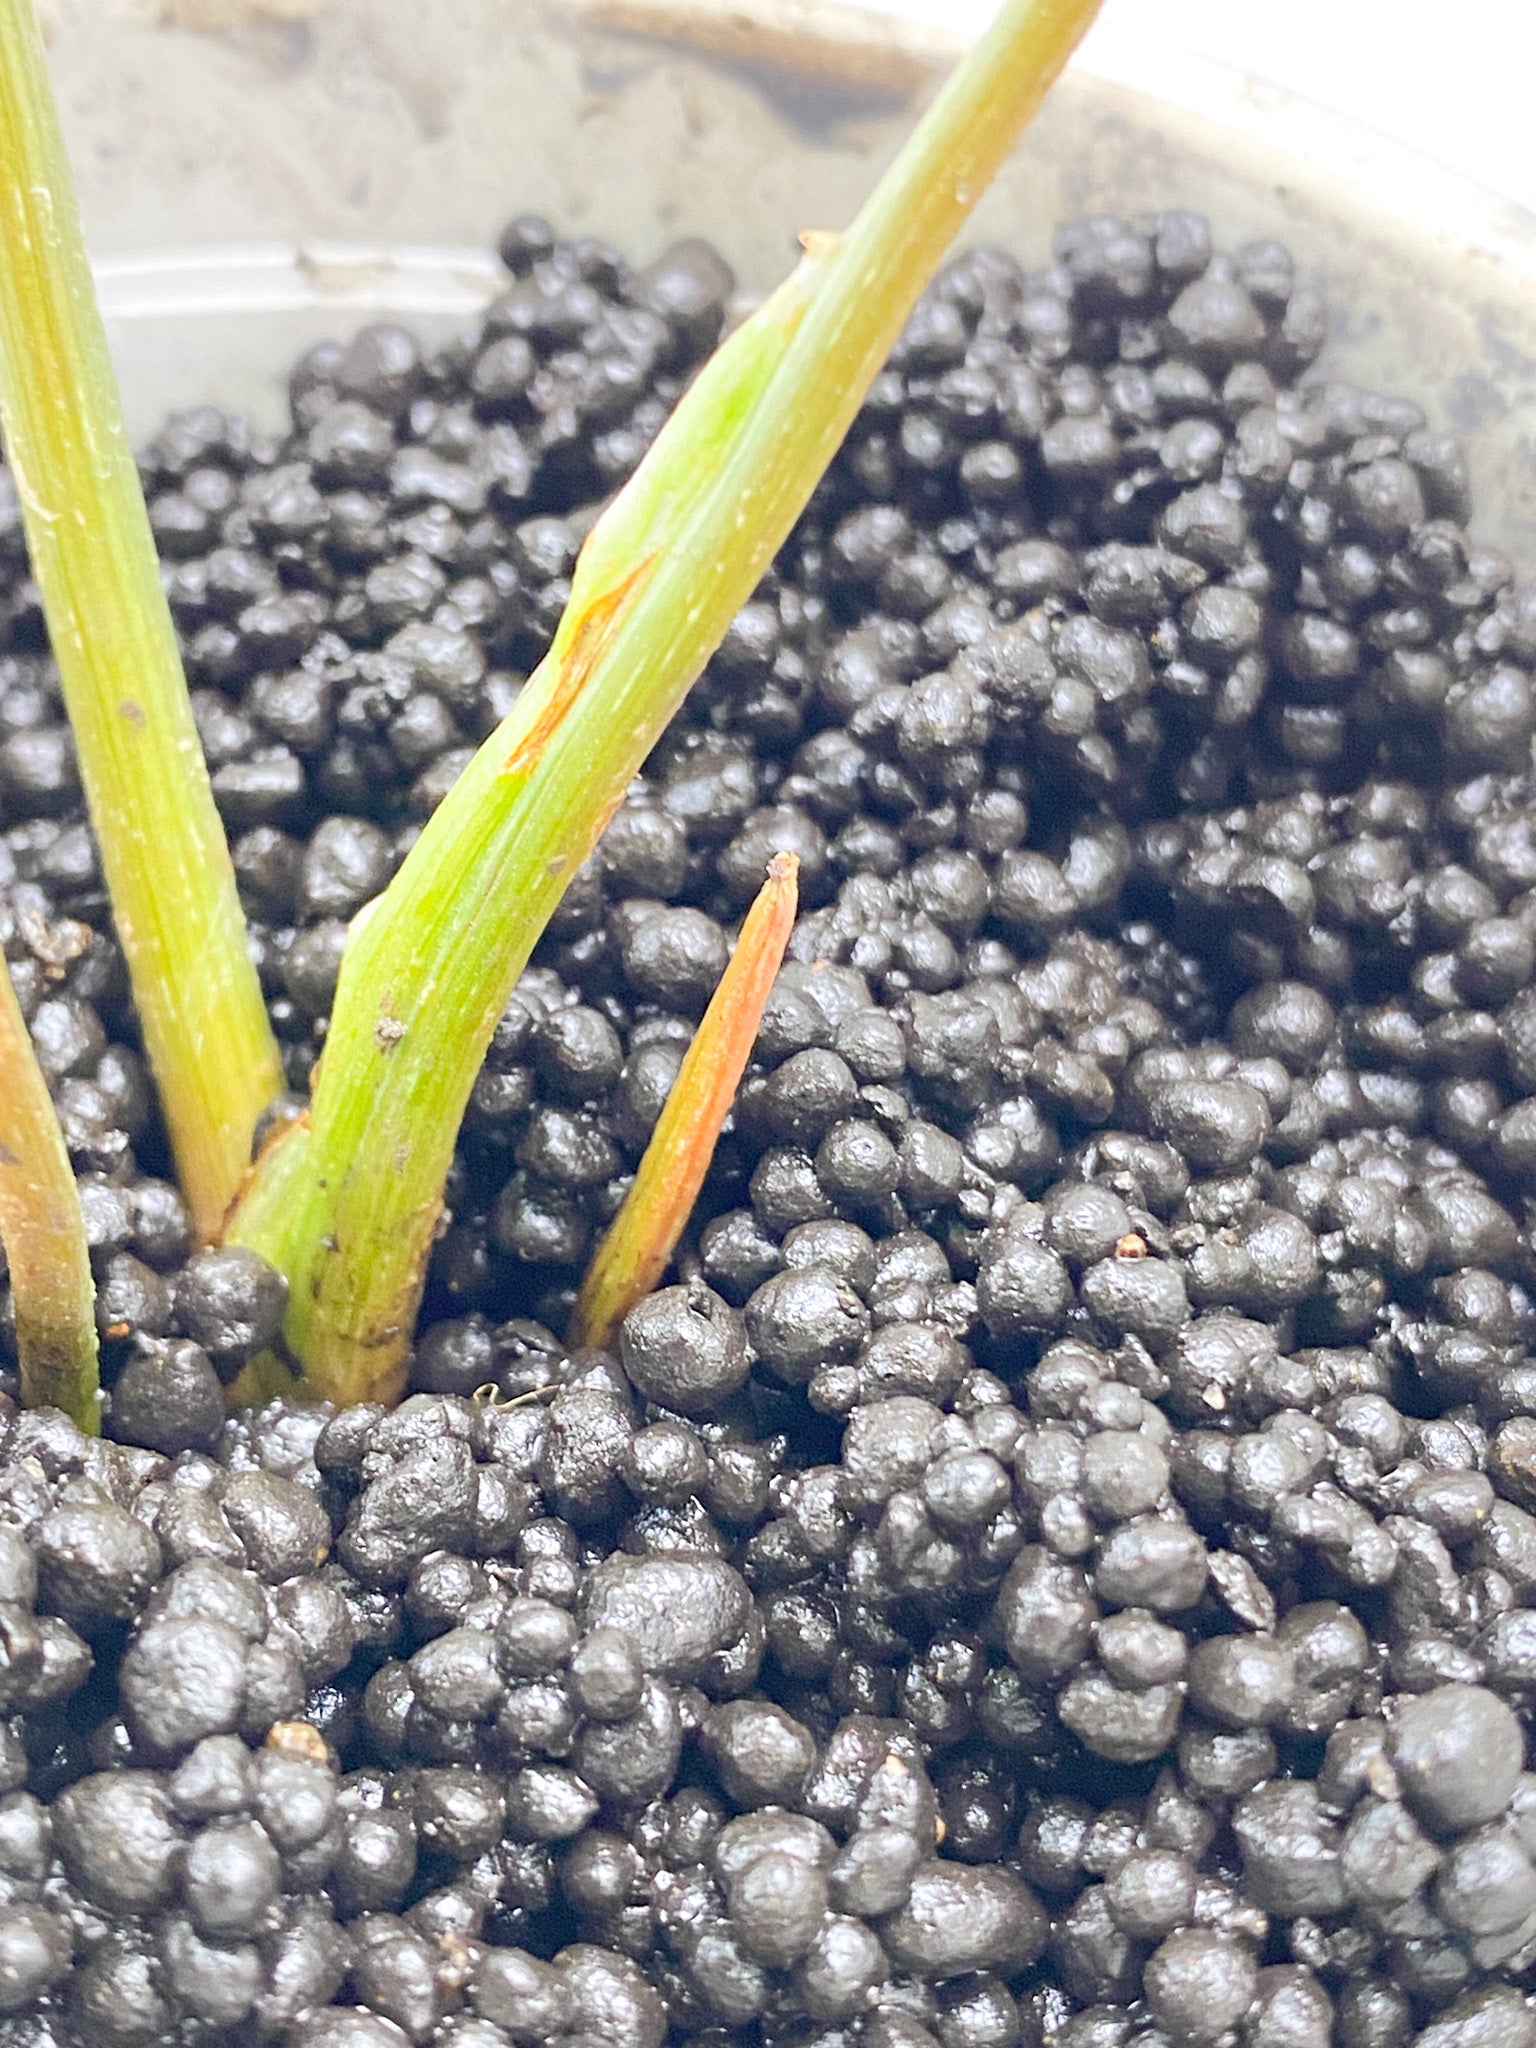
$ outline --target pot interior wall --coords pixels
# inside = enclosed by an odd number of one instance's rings
[[[451,0],[424,9],[381,0],[55,0],[52,58],[134,432],[143,435],[169,407],[208,398],[280,420],[283,366],[305,343],[390,313],[433,335],[451,331],[497,286],[486,245],[510,212],[543,210],[565,231],[601,234],[641,258],[681,232],[710,236],[754,288],[782,275],[799,228],[845,222],[904,133],[944,54],[889,25],[811,0],[757,0],[725,11],[665,0]],[[1331,287],[1338,315],[1329,368],[1412,395],[1469,445],[1484,536],[1536,561],[1536,222],[1422,166],[1405,182],[1348,176],[1348,125],[1331,122],[1323,156],[1274,149],[1242,121],[1215,120],[1078,70],[1065,79],[980,211],[975,231],[1041,260],[1054,222],[1071,212],[1199,206],[1228,242],[1279,234]],[[735,45],[706,49],[728,17]]]

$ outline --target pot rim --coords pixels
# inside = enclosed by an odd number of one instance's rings
[[[1194,47],[1155,38],[1128,17],[1100,16],[1068,69],[1236,133],[1357,191],[1372,206],[1458,247],[1488,256],[1536,282],[1536,212],[1439,159],[1308,96]],[[888,16],[843,0],[658,0],[569,0],[569,11],[595,26],[683,44],[722,56],[801,73],[825,71],[850,84],[883,82],[887,87],[930,85],[965,49],[967,38],[937,25]]]
[[[1294,90],[1200,51],[1154,38],[1126,18],[1099,19],[1068,71],[1241,137],[1246,143],[1305,165],[1309,181],[1325,180],[1351,192],[1375,214],[1536,284],[1536,213],[1439,160]],[[353,243],[309,239],[212,245],[151,244],[95,262],[105,312],[116,319],[314,307],[472,314],[485,304],[502,273],[492,254],[460,244]],[[821,78],[887,95],[920,96],[931,88],[965,47],[965,37],[933,24],[888,16],[841,0],[569,0],[550,11],[596,30],[679,46],[695,53],[800,79]],[[278,15],[290,20],[311,11],[321,0],[197,0],[197,27],[225,31]],[[104,0],[110,11],[135,16],[139,0]]]

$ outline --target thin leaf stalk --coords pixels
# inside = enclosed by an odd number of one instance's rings
[[[88,1434],[99,1434],[98,1359],[93,1282],[83,1215],[63,1136],[9,974],[0,957],[0,1238],[5,1248],[13,1300],[22,1397],[26,1407],[60,1407]]]
[[[590,1265],[575,1304],[570,1342],[608,1349],[627,1312],[654,1288],[666,1268],[705,1181],[717,1141],[755,1043],[762,1012],[794,926],[798,897],[796,855],[782,851],[770,860],[768,877],[742,924],[735,951],[688,1048],[623,1203]]]
[[[623,642],[618,623],[665,559],[664,531],[686,523],[706,492],[716,447],[741,425],[807,304],[821,245],[709,361],[642,467],[588,536],[550,652],[433,816],[383,898],[355,921],[343,961],[307,1125],[297,1126],[257,1168],[228,1225],[227,1238],[262,1252],[291,1279],[283,1341],[310,1394],[343,1402],[397,1399],[403,1387],[407,1350],[459,1122],[493,1028],[571,876],[587,858],[683,691],[660,701],[637,675],[617,722],[593,716],[592,679]]]
[[[231,862],[200,749],[142,494],[123,422],[32,0],[0,0],[0,417],[113,909],[183,1188],[200,1235],[215,1237],[245,1170],[256,1117],[283,1085],[280,1063],[251,960]]]
[[[637,473],[589,536],[551,654],[436,812],[345,958],[301,1156],[285,1163],[291,1200],[236,1216],[231,1234],[270,1256],[291,1278],[286,1340],[314,1390],[341,1401],[395,1397],[403,1382],[409,1339],[458,1124],[493,1027],[555,905],[665,726],[803,510],[917,298],[968,213],[1096,12],[1098,0],[1006,0],[992,28],[957,69],[846,234],[811,237],[800,268],[705,366]]]

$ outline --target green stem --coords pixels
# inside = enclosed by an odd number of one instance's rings
[[[589,536],[551,655],[431,820],[345,958],[302,1156],[284,1147],[285,1199],[237,1217],[231,1233],[279,1263],[291,1281],[286,1341],[316,1390],[340,1401],[394,1397],[403,1382],[410,1333],[459,1121],[495,1022],[559,898],[666,724],[795,523],[940,258],[1096,11],[1097,0],[1006,0],[993,26],[955,72],[845,237],[809,237],[810,258],[707,364],[630,484]]]
[[[32,568],[40,589],[116,922],[183,1187],[201,1236],[214,1237],[245,1172],[255,1118],[282,1086],[280,1065],[251,960],[229,856],[200,750],[133,457],[128,445],[32,0],[0,0],[0,419],[24,514]]]
[[[64,1140],[6,966],[0,957],[0,1238],[5,1246],[13,1300],[23,1402],[29,1407],[52,1406],[62,1409],[88,1434],[100,1433],[94,1294],[84,1223]]]

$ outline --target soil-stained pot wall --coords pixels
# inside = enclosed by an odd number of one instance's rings
[[[172,404],[207,397],[276,415],[279,371],[299,345],[387,310],[427,326],[453,323],[495,287],[485,248],[512,209],[539,208],[568,230],[601,233],[639,255],[683,231],[711,236],[752,286],[782,274],[797,230],[848,218],[951,52],[944,39],[812,0],[435,0],[47,0],[53,62],[136,431]],[[1411,393],[1470,443],[1484,535],[1536,559],[1536,220],[1454,177],[1254,81],[1110,46],[1109,62],[1066,78],[982,209],[975,229],[1039,258],[1053,222],[1072,211],[1199,205],[1226,241],[1278,233],[1331,282],[1340,311],[1331,368]]]

